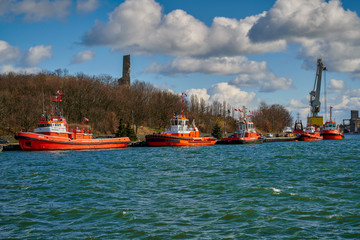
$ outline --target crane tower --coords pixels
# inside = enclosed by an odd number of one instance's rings
[[[311,115],[308,119],[308,125],[312,125],[318,127],[324,126],[323,125],[323,117],[318,115],[320,111],[320,104],[321,106],[320,99],[320,93],[321,87],[322,71],[326,71],[326,67],[323,64],[321,59],[317,59],[317,68],[313,90],[310,93],[310,107]]]

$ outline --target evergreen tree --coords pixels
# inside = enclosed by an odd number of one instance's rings
[[[119,122],[119,126],[117,131],[115,135],[117,137],[125,137],[127,136],[126,127],[123,122],[123,119],[120,119]]]
[[[137,139],[137,135],[135,133],[134,129],[132,128],[131,127],[129,123],[128,123],[125,130],[126,130],[126,136],[128,136],[129,137],[131,141],[136,141]]]
[[[222,137],[222,133],[221,128],[217,122],[213,128],[212,135],[212,136],[218,139],[221,139]]]

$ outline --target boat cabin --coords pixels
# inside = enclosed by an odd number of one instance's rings
[[[235,137],[244,137],[249,134],[251,133],[255,133],[256,135],[256,130],[255,130],[253,122],[247,121],[240,121],[238,127],[237,131],[235,131]]]
[[[337,127],[336,122],[326,122],[324,126],[324,130],[338,130],[338,125]]]
[[[315,126],[307,126],[305,130],[305,132],[310,133],[315,133],[315,129],[316,131]]]
[[[179,117],[175,117],[170,120],[170,131],[178,132],[181,131],[188,131],[188,124],[189,120],[185,118]]]
[[[42,118],[40,122],[38,124],[37,128],[34,129],[34,133],[38,133],[46,135],[58,136],[63,137],[68,137],[68,133],[66,120],[62,118],[57,118],[51,117],[49,120],[47,116],[46,119]]]
[[[198,129],[194,126],[195,127],[188,127],[189,121],[190,120],[184,117],[174,116],[176,117],[171,118],[170,121],[170,129],[166,129],[163,133],[163,134],[174,135],[184,137],[199,137],[199,133]]]

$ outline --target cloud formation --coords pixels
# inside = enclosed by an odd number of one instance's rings
[[[0,3],[0,16],[9,16],[24,15],[24,20],[26,21],[33,22],[40,21],[44,19],[57,18],[61,19],[65,17],[69,14],[68,8],[72,5],[72,0],[57,0],[53,1],[47,0],[26,0],[22,1],[14,0],[2,0]]]
[[[95,56],[95,52],[91,50],[84,50],[86,51],[79,52],[72,57],[71,65],[72,64],[79,64],[92,60]]]
[[[264,92],[273,92],[279,90],[286,90],[294,87],[292,83],[292,79],[287,78],[283,77],[279,77],[269,70],[264,71],[252,73],[250,74],[241,74],[234,79],[235,80],[230,81],[230,84],[235,85],[240,87],[253,88],[259,88],[259,91]]]
[[[263,43],[252,43],[247,36],[248,31],[259,18],[265,14],[251,16],[241,20],[232,19],[221,17],[215,17],[210,28],[199,20],[182,10],[174,10],[165,15],[160,5],[153,0],[127,0],[118,6],[114,11],[109,14],[109,20],[105,23],[97,21],[94,27],[85,34],[82,39],[83,44],[90,46],[99,45],[108,46],[115,50],[124,51],[131,51],[138,54],[163,54],[171,56],[235,56],[248,53],[253,54],[283,50],[286,46],[286,41],[280,40],[270,41]]]
[[[41,45],[32,47],[27,50],[21,50],[17,47],[12,46],[8,43],[0,40],[0,72],[8,72],[12,71],[17,72],[24,72],[24,71],[32,73],[36,72],[41,69],[36,66],[45,59],[50,59],[52,56],[52,46],[47,46]]]
[[[100,4],[99,0],[77,0],[77,4],[76,7],[78,12],[88,13],[93,11],[97,9],[98,8]]]
[[[216,101],[221,102],[225,101],[229,104],[233,106],[238,106],[240,107],[244,105],[246,106],[250,106],[254,107],[258,103],[255,99],[256,94],[253,92],[249,92],[243,91],[239,88],[235,86],[230,85],[226,82],[216,84],[212,85],[209,89],[190,89],[186,91],[187,95],[189,96],[193,95],[197,95],[198,99],[202,98],[209,103]]]
[[[327,87],[328,87],[329,90],[333,92],[338,92],[344,89],[345,88],[345,84],[343,80],[341,80],[331,79]]]
[[[270,41],[284,41],[302,44],[299,53],[299,57],[304,60],[304,67],[306,68],[313,65],[317,58],[322,58],[329,71],[349,72],[356,76],[360,75],[360,52],[357,50],[360,46],[360,19],[356,13],[349,10],[344,10],[339,0],[304,0],[300,1],[296,0],[278,0],[271,9],[254,24],[251,28],[248,35],[251,40],[258,43],[262,43]]]
[[[166,74],[181,74],[196,73],[213,74],[230,75],[242,73],[250,73],[261,72],[267,69],[267,64],[264,62],[249,61],[246,57],[242,56],[235,57],[211,57],[203,59],[202,58],[186,57],[179,57],[168,63],[164,64],[154,63],[148,67],[145,71],[148,72]]]

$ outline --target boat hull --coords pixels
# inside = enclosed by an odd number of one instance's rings
[[[327,131],[325,131],[320,134],[322,135],[324,140],[340,140],[344,138],[344,135],[342,133],[338,132],[330,131],[332,132],[328,131],[330,132]]]
[[[213,145],[216,143],[216,139],[212,137],[197,137],[193,138],[187,137],[181,137],[168,135],[158,134],[152,134],[150,135],[146,135],[146,142],[148,146],[154,147],[159,146],[157,147],[166,146],[198,146]]]
[[[264,139],[262,138],[249,138],[246,137],[242,138],[222,138],[219,142],[218,140],[217,144],[259,144],[263,143]]]
[[[299,139],[301,141],[316,141],[323,140],[323,136],[320,135],[320,133],[318,134],[302,134]]]
[[[126,137],[116,138],[89,139],[72,139],[64,137],[51,136],[47,135],[27,132],[21,132],[14,137],[19,141],[20,146],[22,150],[70,150],[76,150],[99,149],[122,148],[127,147],[130,142],[130,139]]]

